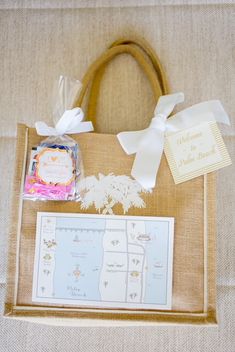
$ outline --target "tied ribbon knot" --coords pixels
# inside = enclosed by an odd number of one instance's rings
[[[41,121],[36,122],[35,124],[36,130],[38,135],[45,136],[60,136],[66,134],[73,134],[86,132],[90,132],[94,130],[93,126],[91,121],[83,121],[84,117],[84,113],[83,113],[82,109],[77,107],[70,110],[66,110],[61,117],[57,123],[55,127],[51,127],[46,124],[45,122]]]
[[[158,101],[157,105],[154,112],[154,116],[151,121],[149,127],[140,131],[120,132],[117,137],[124,151],[129,155],[136,154],[132,168],[131,175],[141,184],[143,188],[148,189],[155,187],[156,182],[156,178],[164,149],[165,136],[197,125],[201,123],[214,121],[230,125],[229,118],[219,100],[208,101],[194,105],[174,115],[167,119],[174,109],[175,105],[184,101],[184,93],[176,93],[174,94],[161,96]]]

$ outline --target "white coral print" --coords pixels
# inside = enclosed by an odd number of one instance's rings
[[[104,175],[100,173],[98,177],[94,176],[89,176],[83,179],[80,183],[79,188],[82,195],[81,206],[82,209],[87,209],[91,206],[94,205],[96,209],[100,214],[101,210],[103,214],[113,214],[113,208],[116,204],[120,203],[122,205],[124,214],[132,207],[142,208],[146,206],[145,203],[140,196],[141,192],[147,193],[152,191],[143,188],[138,182],[125,175],[120,175],[116,176],[113,174]]]

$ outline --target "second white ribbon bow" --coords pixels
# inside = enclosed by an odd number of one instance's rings
[[[216,121],[230,125],[229,119],[221,103],[217,100],[209,101],[197,104],[176,114],[167,120],[167,118],[173,110],[175,105],[184,101],[184,93],[176,93],[169,95],[161,96],[158,101],[157,105],[154,112],[154,116],[151,121],[150,125],[147,129],[139,131],[123,132],[119,133],[117,137],[123,149],[128,155],[136,153],[132,169],[131,174],[146,190],[154,187],[156,182],[156,178],[164,148],[165,133],[174,132],[191,127],[203,122]]]
[[[45,122],[41,121],[36,122],[35,125],[37,132],[38,135],[45,136],[59,136],[65,134],[73,134],[93,131],[94,129],[91,121],[83,121],[84,117],[84,114],[81,108],[73,108],[75,109],[67,110],[65,111],[62,116],[57,123],[55,127],[56,128],[48,126]]]

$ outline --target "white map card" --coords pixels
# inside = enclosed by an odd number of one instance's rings
[[[56,304],[66,304],[86,308],[100,308],[140,310],[170,310],[172,303],[172,280],[174,225],[174,218],[159,217],[126,216],[83,214],[57,213],[42,213],[37,213],[37,225],[33,285],[32,301]]]

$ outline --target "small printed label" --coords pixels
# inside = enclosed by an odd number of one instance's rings
[[[73,171],[74,169],[73,160],[70,154],[65,150],[45,148],[38,154],[37,159],[37,177],[41,179],[44,183],[49,184],[53,184],[68,185],[74,180],[74,175]]]
[[[191,128],[183,130],[173,134],[166,136],[166,141],[164,150],[174,179],[176,184],[181,183],[207,173],[214,171],[231,164],[231,160],[228,153],[222,137],[215,121],[209,122],[201,123]]]

